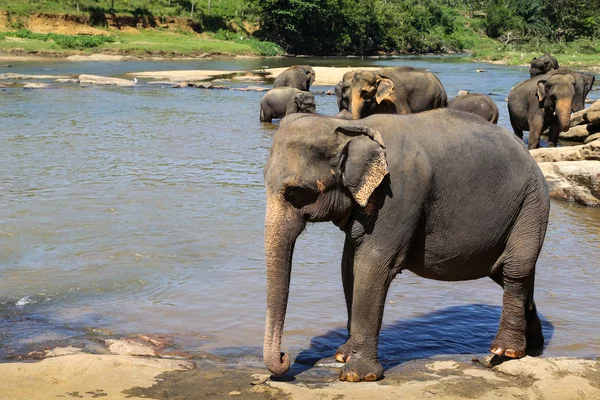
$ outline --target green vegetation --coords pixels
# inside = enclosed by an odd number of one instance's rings
[[[105,43],[110,43],[114,42],[114,38],[110,36],[94,36],[72,35],[54,34],[56,33],[44,34],[34,33],[25,29],[20,29],[20,30],[13,32],[0,33],[0,39],[7,37],[14,37],[24,39],[28,39],[40,41],[52,41],[61,48],[72,49],[84,49],[98,47]]]
[[[255,54],[269,56],[281,54],[281,48],[271,43],[261,42],[255,39],[238,38],[234,41],[219,40],[218,38],[202,37],[184,32],[179,33],[165,32],[157,30],[143,30],[139,33],[119,33],[109,36],[60,35],[56,34],[38,34],[25,30],[21,30],[14,32],[0,32],[0,49],[23,49],[27,51],[49,51],[54,52],[74,49],[83,50],[89,50],[93,49],[111,53],[128,54],[186,55],[190,56],[204,54],[241,55],[251,55]]]
[[[598,61],[600,53],[600,8],[597,0],[38,0],[34,1],[0,0],[0,10],[7,10],[13,18],[12,42],[0,34],[0,48],[17,47],[15,39],[23,39],[20,43],[24,48],[77,49],[94,49],[145,53],[153,51],[177,54],[211,53],[276,55],[284,53],[314,55],[360,55],[468,51],[476,58],[522,64],[544,52],[552,53],[565,65],[573,64],[574,57],[583,65]],[[140,36],[111,31],[111,36],[35,35],[23,29],[23,19],[35,12],[86,14],[93,25],[106,29],[106,14],[129,15],[137,18],[174,17],[192,18],[205,34],[201,37],[182,31],[143,30]]]
[[[27,16],[36,12],[59,13],[71,13],[69,14],[96,12],[109,12],[128,15],[146,15],[196,18],[201,15],[207,15],[224,18],[228,20],[238,17],[242,18],[246,16],[247,10],[246,2],[242,0],[120,0],[37,0],[33,1],[15,0],[0,0],[0,9],[19,16]]]
[[[485,36],[497,40],[500,44],[513,46],[510,50],[529,49],[546,47],[556,49],[555,54],[572,48],[571,42],[578,41],[576,47],[590,53],[597,52],[597,42],[600,38],[600,8],[597,0],[249,0],[252,12],[258,16],[262,26],[257,36],[278,43],[289,52],[299,54],[374,54],[378,52],[435,52],[452,50],[475,49],[494,46]]]

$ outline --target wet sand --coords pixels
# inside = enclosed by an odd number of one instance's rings
[[[470,355],[411,361],[385,371],[384,381],[358,384],[338,381],[337,376],[340,364],[326,360],[313,366],[296,365],[290,377],[278,379],[269,375],[267,370],[260,366],[259,360],[235,364],[207,359],[189,360],[164,359],[159,356],[139,356],[123,354],[86,354],[72,347],[50,350],[42,361],[6,363],[0,365],[0,376],[4,377],[0,397],[5,400],[20,399],[38,400],[55,398],[160,399],[228,399],[234,397],[242,399],[405,399],[503,399],[507,398],[530,399],[600,399],[600,362],[596,360],[526,357],[520,360],[512,360],[490,367],[489,358],[471,359]],[[122,353],[132,352],[129,346],[120,346]]]

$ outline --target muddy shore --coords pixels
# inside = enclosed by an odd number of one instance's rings
[[[45,352],[42,361],[0,363],[0,375],[4,378],[0,397],[5,400],[22,399],[39,400],[53,398],[164,399],[316,399],[421,399],[425,398],[446,399],[500,399],[507,398],[530,399],[600,399],[600,360],[526,357],[520,360],[505,361],[465,355],[409,361],[385,371],[385,379],[378,382],[357,384],[338,381],[337,376],[340,364],[331,359],[320,360],[313,365],[294,365],[285,378],[271,377],[258,359],[246,358],[235,363],[210,358],[174,359],[172,355],[159,354],[153,344],[123,339],[105,342],[106,354],[89,354],[76,347],[56,348]]]

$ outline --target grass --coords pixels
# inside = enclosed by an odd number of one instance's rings
[[[219,40],[206,35],[196,35],[185,32],[168,32],[156,30],[141,30],[139,34],[119,32],[111,36],[93,36],[42,34],[36,34],[26,30],[21,30],[14,32],[0,33],[0,50],[8,50],[21,49],[27,52],[61,52],[70,53],[74,50],[83,50],[127,54],[138,54],[142,55],[152,53],[161,55],[190,56],[205,54],[238,55],[274,55],[283,53],[280,49],[272,43],[240,39],[233,41]]]
[[[572,42],[560,44],[558,43],[540,42],[535,39],[530,42],[519,44],[504,44],[497,41],[486,38],[469,49],[473,59],[481,61],[493,61],[500,62],[507,65],[528,65],[533,58],[545,53],[549,53],[556,57],[561,66],[577,68],[594,67],[600,67],[600,40],[583,39]]]
[[[85,13],[91,10],[100,10],[130,15],[143,13],[159,16],[190,17],[192,0],[114,0],[115,10],[111,10],[112,0],[79,0],[80,13]],[[33,13],[43,12],[50,13],[77,13],[77,0],[0,0],[0,10],[5,10],[15,15],[22,16],[27,16]],[[244,0],[220,0],[211,2],[211,15],[232,18],[243,16],[246,6]],[[208,14],[208,0],[194,0],[194,13],[191,17],[197,17],[200,13]]]

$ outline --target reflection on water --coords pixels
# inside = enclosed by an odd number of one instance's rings
[[[145,87],[132,88],[65,87],[58,90],[34,91],[11,89],[0,93],[0,141],[2,145],[0,195],[0,355],[6,356],[33,344],[85,335],[90,327],[126,334],[135,332],[209,336],[202,349],[231,354],[259,354],[264,326],[265,288],[263,244],[264,196],[262,169],[268,153],[274,125],[258,123],[258,106],[262,93]],[[424,280],[408,273],[397,276],[388,295],[380,354],[386,364],[441,353],[485,352],[496,331],[502,295],[499,287],[490,280],[450,283]],[[596,306],[599,284],[600,210],[553,201],[546,243],[538,264],[536,295],[539,311],[545,322],[546,354],[585,356],[600,352]],[[332,224],[310,225],[297,244],[284,347],[299,355],[299,362],[332,354],[345,337],[346,312],[339,273],[343,236]],[[438,74],[451,97],[461,88],[491,94],[501,110],[500,124],[510,127],[504,99],[512,85],[527,77],[526,68],[507,68],[439,58],[411,58],[395,60],[319,59],[309,63],[321,65],[384,65],[405,64],[427,68]],[[212,60],[184,62],[68,63],[15,63],[10,72],[121,75],[131,71],[169,69],[248,69],[292,64],[295,60],[262,59],[235,61]],[[316,97],[319,113],[334,114],[337,106],[334,97],[320,95]]]

